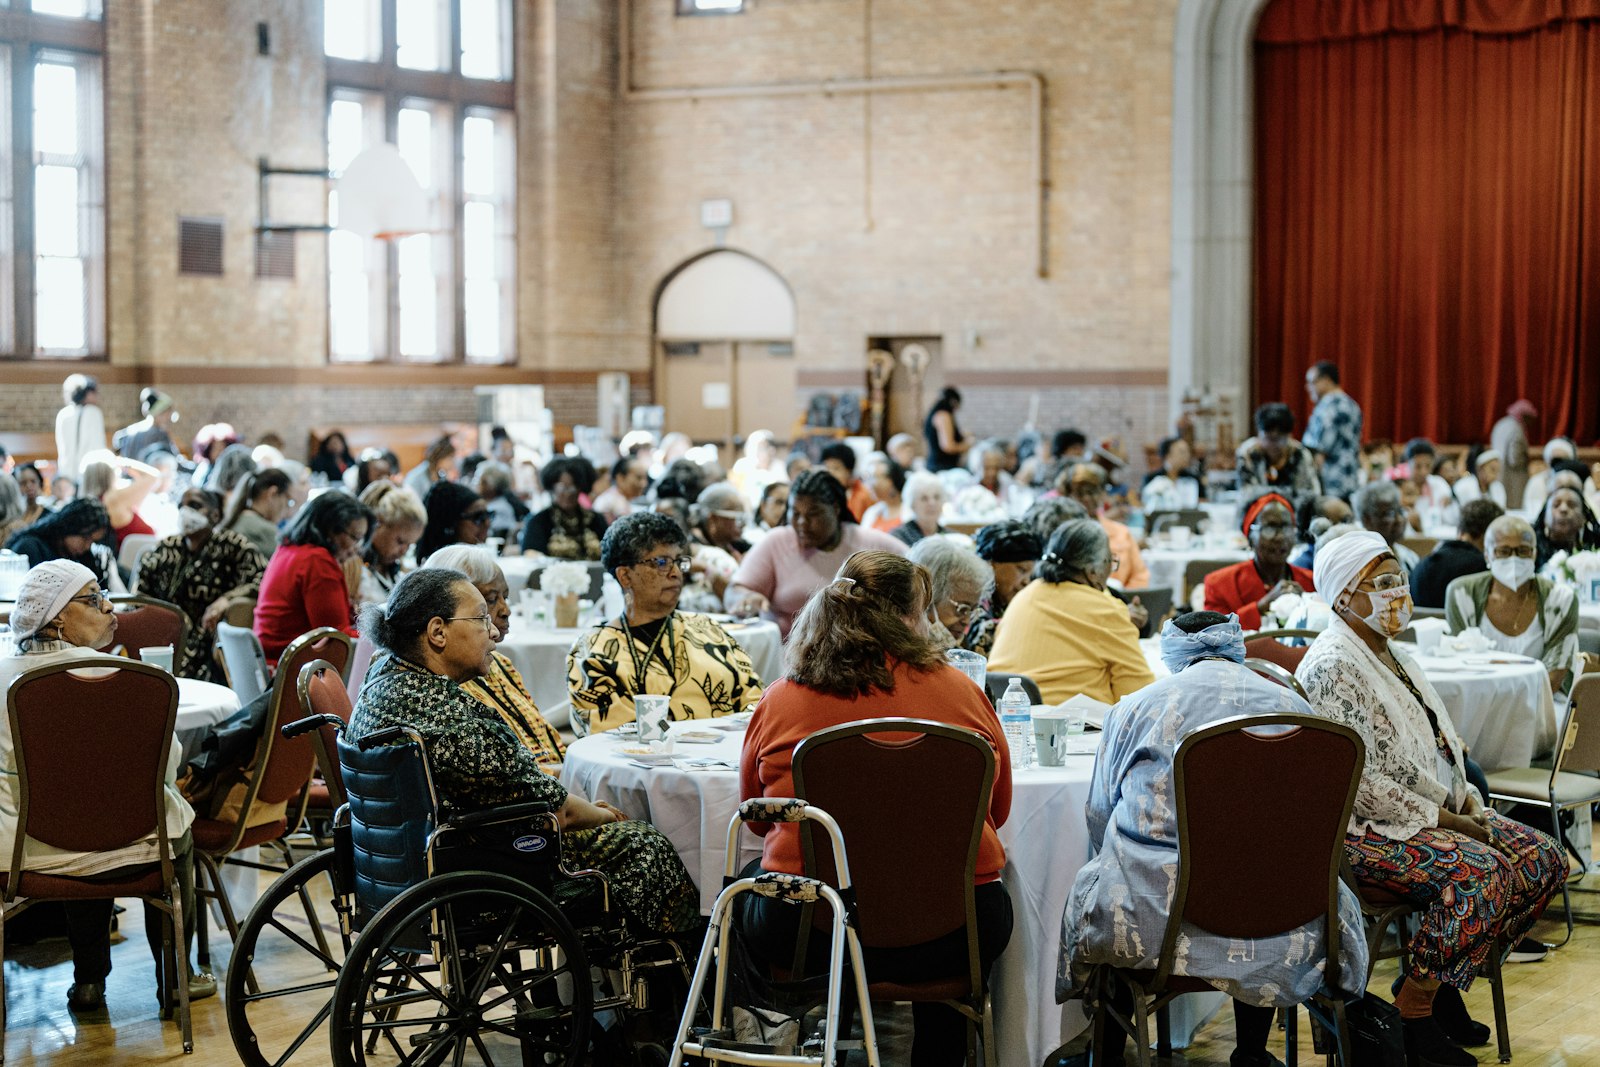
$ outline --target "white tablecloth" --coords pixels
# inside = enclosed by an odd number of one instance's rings
[[[1417,660],[1440,696],[1470,755],[1487,772],[1516,767],[1529,767],[1533,758],[1550,754],[1555,742],[1557,721],[1547,673],[1542,664],[1530,659],[1518,663],[1486,664],[1473,657],[1445,660],[1421,657]],[[1147,661],[1158,678],[1169,675],[1160,658],[1158,637],[1140,641]]]
[[[1600,630],[1600,604],[1579,603],[1579,630]]]
[[[1013,899],[1014,925],[1010,943],[996,964],[991,978],[998,1058],[1003,1067],[1038,1067],[1050,1052],[1085,1028],[1080,1003],[1055,1004],[1054,990],[1061,917],[1077,873],[1090,854],[1084,813],[1093,762],[1092,755],[1072,756],[1063,768],[1031,768],[1014,774],[1011,815],[999,834],[1008,856],[1003,879]],[[650,768],[635,765],[619,750],[620,740],[608,732],[579,740],[569,747],[562,774],[564,784],[591,800],[604,799],[636,818],[647,819],[672,841],[701,892],[702,911],[709,913],[725,872],[727,827],[740,798],[736,770],[687,770],[679,764]],[[1174,1041],[1181,1045],[1224,998],[1218,994],[1187,999],[1174,1013]],[[737,765],[744,734],[734,731],[714,745],[679,745],[677,750],[685,759],[713,758]],[[760,843],[754,834],[741,832],[739,866],[760,855]]]
[[[175,728],[185,762],[198,752],[201,742],[214,726],[239,710],[240,702],[233,690],[225,686],[201,680],[178,678],[179,704],[176,715]]]
[[[530,626],[518,612],[513,619],[511,631],[498,647],[516,666],[536,704],[547,721],[558,728],[568,724],[571,709],[567,680],[567,655],[583,629],[553,629]],[[756,673],[765,685],[781,677],[783,651],[778,626],[770,621],[757,620],[752,622],[726,625],[725,630],[749,653]]]
[[[1142,557],[1150,572],[1150,588],[1171,588],[1176,605],[1183,592],[1185,570],[1192,560],[1213,560],[1234,563],[1250,558],[1249,550],[1229,547],[1209,548],[1192,546],[1182,550],[1154,547],[1142,551]]]

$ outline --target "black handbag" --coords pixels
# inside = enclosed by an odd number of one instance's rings
[[[1407,1067],[1402,1020],[1398,1009],[1392,1004],[1366,992],[1359,1000],[1351,1002],[1347,1008],[1347,1019],[1351,1042],[1351,1063],[1363,1067]]]

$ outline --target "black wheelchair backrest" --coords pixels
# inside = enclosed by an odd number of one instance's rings
[[[415,735],[405,736],[398,743],[362,748],[339,736],[338,753],[348,795],[357,927],[361,926],[396,895],[428,878],[428,842],[437,825],[437,805],[425,752]]]

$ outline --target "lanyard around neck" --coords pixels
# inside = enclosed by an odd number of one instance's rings
[[[627,640],[628,649],[635,673],[633,695],[638,695],[645,691],[648,667],[664,637],[666,638],[666,661],[669,675],[673,672],[675,653],[671,631],[674,612],[667,615],[651,642],[642,661],[637,654],[637,643],[629,626],[625,612],[618,618]]]

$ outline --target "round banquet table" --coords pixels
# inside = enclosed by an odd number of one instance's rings
[[[226,686],[201,680],[178,678],[179,702],[175,722],[175,733],[181,746],[183,761],[187,762],[198,752],[201,744],[212,728],[240,709],[240,702],[234,691]]]
[[[571,709],[567,679],[567,655],[584,629],[558,629],[531,625],[519,611],[514,615],[510,633],[497,649],[512,660],[541,713],[550,724],[558,728],[568,725]],[[775,623],[763,619],[737,623],[724,623],[724,630],[749,653],[756,673],[764,684],[781,677],[783,652],[779,629]]]
[[[1038,1067],[1049,1053],[1087,1027],[1080,1001],[1057,1006],[1054,996],[1061,918],[1075,878],[1090,852],[1085,810],[1094,761],[1092,752],[1070,756],[1064,768],[1029,768],[1014,773],[1011,815],[998,832],[1008,857],[1003,879],[1013,900],[1014,926],[1008,947],[994,966],[991,983],[998,1061],[1005,1067]],[[589,799],[609,801],[633,818],[648,820],[671,841],[700,890],[702,913],[709,913],[724,877],[728,824],[741,799],[737,768],[744,734],[732,728],[714,744],[677,744],[673,764],[653,767],[636,764],[618,748],[625,741],[612,731],[580,739],[569,747],[562,773],[562,783]],[[1220,993],[1180,998],[1173,1010],[1173,1042],[1181,1046],[1224,1000]],[[760,840],[752,833],[741,831],[737,869],[760,855]],[[673,732],[708,729],[706,719],[674,725]],[[703,769],[691,766],[696,759],[717,764]]]
[[[1168,588],[1172,590],[1175,605],[1182,603],[1185,572],[1189,563],[1198,560],[1211,560],[1231,564],[1251,558],[1248,550],[1229,546],[1210,548],[1193,544],[1183,549],[1153,547],[1141,550],[1142,558],[1150,573],[1149,588]]]
[[[1485,772],[1530,766],[1534,758],[1548,755],[1553,749],[1557,728],[1555,709],[1546,670],[1539,660],[1498,652],[1446,658],[1419,656],[1413,645],[1406,648],[1416,659],[1443,702],[1464,744]],[[1170,673],[1160,659],[1158,637],[1140,641],[1148,663],[1158,679]]]

